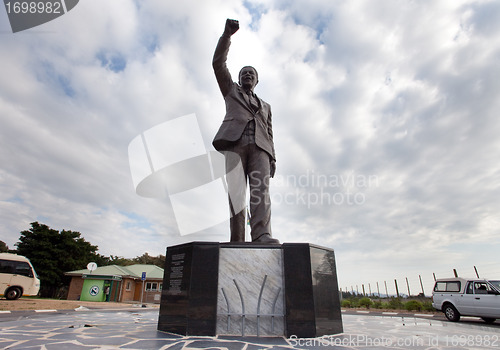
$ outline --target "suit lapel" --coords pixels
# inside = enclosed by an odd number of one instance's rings
[[[238,85],[237,84],[237,89],[242,101],[240,101],[245,107],[251,111],[252,111],[250,104],[249,98],[248,96],[243,89],[243,88]]]

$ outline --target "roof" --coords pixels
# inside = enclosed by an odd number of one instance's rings
[[[134,265],[124,266],[112,265],[99,267],[95,270],[91,272],[90,270],[86,269],[72,271],[64,273],[65,275],[72,276],[91,275],[102,276],[117,276],[135,278],[141,279],[142,272],[146,272],[146,279],[163,279],[163,274],[164,270],[158,266],[152,265],[136,264]]]
[[[9,253],[0,253],[0,259],[10,260],[17,261],[28,261],[30,260],[25,257],[20,255]]]

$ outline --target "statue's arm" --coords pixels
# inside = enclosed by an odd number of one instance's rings
[[[233,83],[231,76],[226,64],[228,54],[231,41],[231,37],[239,28],[239,23],[235,20],[227,19],[225,29],[223,34],[219,40],[216,49],[214,53],[212,64],[217,81],[220,89],[224,97],[228,94],[232,87]]]

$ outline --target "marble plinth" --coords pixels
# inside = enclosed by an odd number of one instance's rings
[[[271,246],[263,247],[248,245],[222,245],[220,249],[218,283],[217,334],[239,335],[284,336],[284,314],[283,265],[281,246]]]
[[[342,332],[342,324],[335,261],[333,250],[304,243],[286,243],[282,245],[269,245],[246,243],[193,242],[177,246],[168,247],[167,251],[159,319],[158,330],[166,331],[185,335],[215,335],[313,337],[328,334],[337,334]]]

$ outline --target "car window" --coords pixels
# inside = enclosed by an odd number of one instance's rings
[[[459,292],[460,290],[460,282],[456,281],[452,282],[448,282],[447,285],[447,291],[452,292]]]
[[[474,293],[477,294],[488,294],[488,290],[489,292],[491,289],[486,282],[474,282]]]
[[[442,282],[436,282],[436,284],[434,290],[436,292],[459,292],[460,290],[461,285],[459,281],[444,281]]]
[[[467,294],[473,294],[473,288],[474,284],[473,282],[469,282],[467,286],[466,293]]]
[[[446,291],[446,282],[436,282],[436,284],[434,290],[434,291],[438,292],[442,292]]]
[[[495,287],[500,290],[500,281],[489,281],[490,283],[494,285],[494,287]]]

